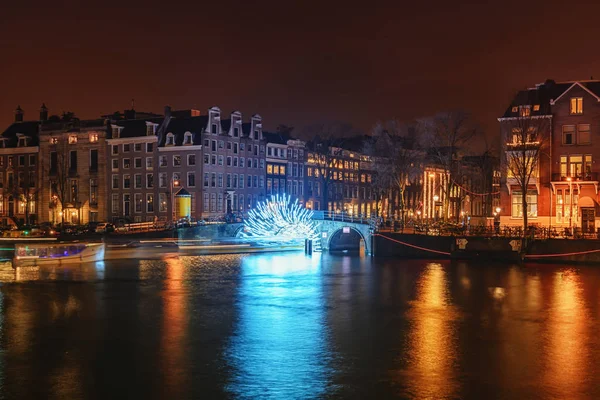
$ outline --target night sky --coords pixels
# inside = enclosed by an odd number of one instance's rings
[[[400,2],[240,1],[185,2],[148,0],[139,2],[23,1],[3,2],[0,8],[0,124],[4,127],[12,121],[15,105],[20,104],[29,120],[38,115],[39,104],[45,102],[53,114],[69,110],[86,119],[130,107],[132,97],[138,110],[161,112],[167,103],[175,108],[205,108],[217,104],[225,114],[238,108],[246,118],[257,111],[263,116],[267,130],[281,123],[299,127],[322,121],[346,121],[367,132],[378,119],[409,119],[449,109],[469,109],[487,130],[497,131],[496,117],[503,112],[515,91],[547,79],[566,80],[600,78],[600,56],[595,48],[600,31],[600,5],[582,5],[561,1],[496,1],[485,4],[458,5],[448,1],[431,2],[423,1],[404,6]]]

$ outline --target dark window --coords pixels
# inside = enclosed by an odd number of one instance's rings
[[[217,132],[217,126],[216,124],[212,124],[211,128],[211,132],[212,134],[216,134]]]
[[[72,171],[76,171],[77,169],[77,151],[73,150],[71,151],[70,152],[70,170]]]
[[[50,174],[56,174],[57,172],[57,153],[56,151],[52,151],[50,155]]]
[[[90,171],[96,172],[97,170],[98,172],[98,150],[96,149],[92,149],[90,153]]]

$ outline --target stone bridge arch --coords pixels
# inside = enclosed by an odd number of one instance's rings
[[[321,235],[321,247],[323,251],[328,251],[330,247],[330,241],[336,233],[343,231],[343,228],[347,227],[358,233],[365,242],[365,250],[367,254],[371,254],[371,233],[370,226],[367,224],[355,223],[351,222],[335,221],[323,220],[319,226],[319,228]]]

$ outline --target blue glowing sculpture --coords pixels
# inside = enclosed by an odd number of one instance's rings
[[[292,203],[289,195],[275,195],[265,202],[258,203],[255,209],[249,211],[248,218],[245,222],[245,236],[288,239],[315,239],[319,238],[318,225],[312,218],[313,213],[312,210],[306,209],[299,204],[297,199]]]

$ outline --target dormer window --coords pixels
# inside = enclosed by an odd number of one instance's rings
[[[118,127],[113,127],[112,130],[112,137],[115,138],[119,138],[119,134],[120,130]]]
[[[583,114],[583,98],[581,97],[575,97],[570,99],[570,114],[572,115],[576,115]]]
[[[27,145],[27,137],[23,136],[19,136],[18,141],[18,147],[26,147]]]
[[[183,144],[186,145],[191,145],[192,143],[192,134],[190,132],[186,132],[184,136],[184,140]]]
[[[174,139],[174,135],[172,133],[168,133],[166,139],[166,144],[167,146],[171,146],[175,144]]]
[[[512,108],[512,112],[514,113],[518,112],[519,107],[517,106],[513,106]]]
[[[77,142],[77,136],[75,135],[69,135],[68,139],[68,143],[71,144],[76,144]]]
[[[155,133],[155,125],[153,124],[148,124],[146,130],[146,135],[149,136],[153,136]]]
[[[520,106],[519,109],[519,116],[522,117],[529,117],[531,114],[531,110],[530,106]]]
[[[50,140],[50,144],[56,145],[57,143],[58,145],[58,141],[59,141],[57,137],[51,137]]]
[[[89,139],[90,143],[97,143],[98,141],[98,134],[96,133],[92,133],[89,135]]]

